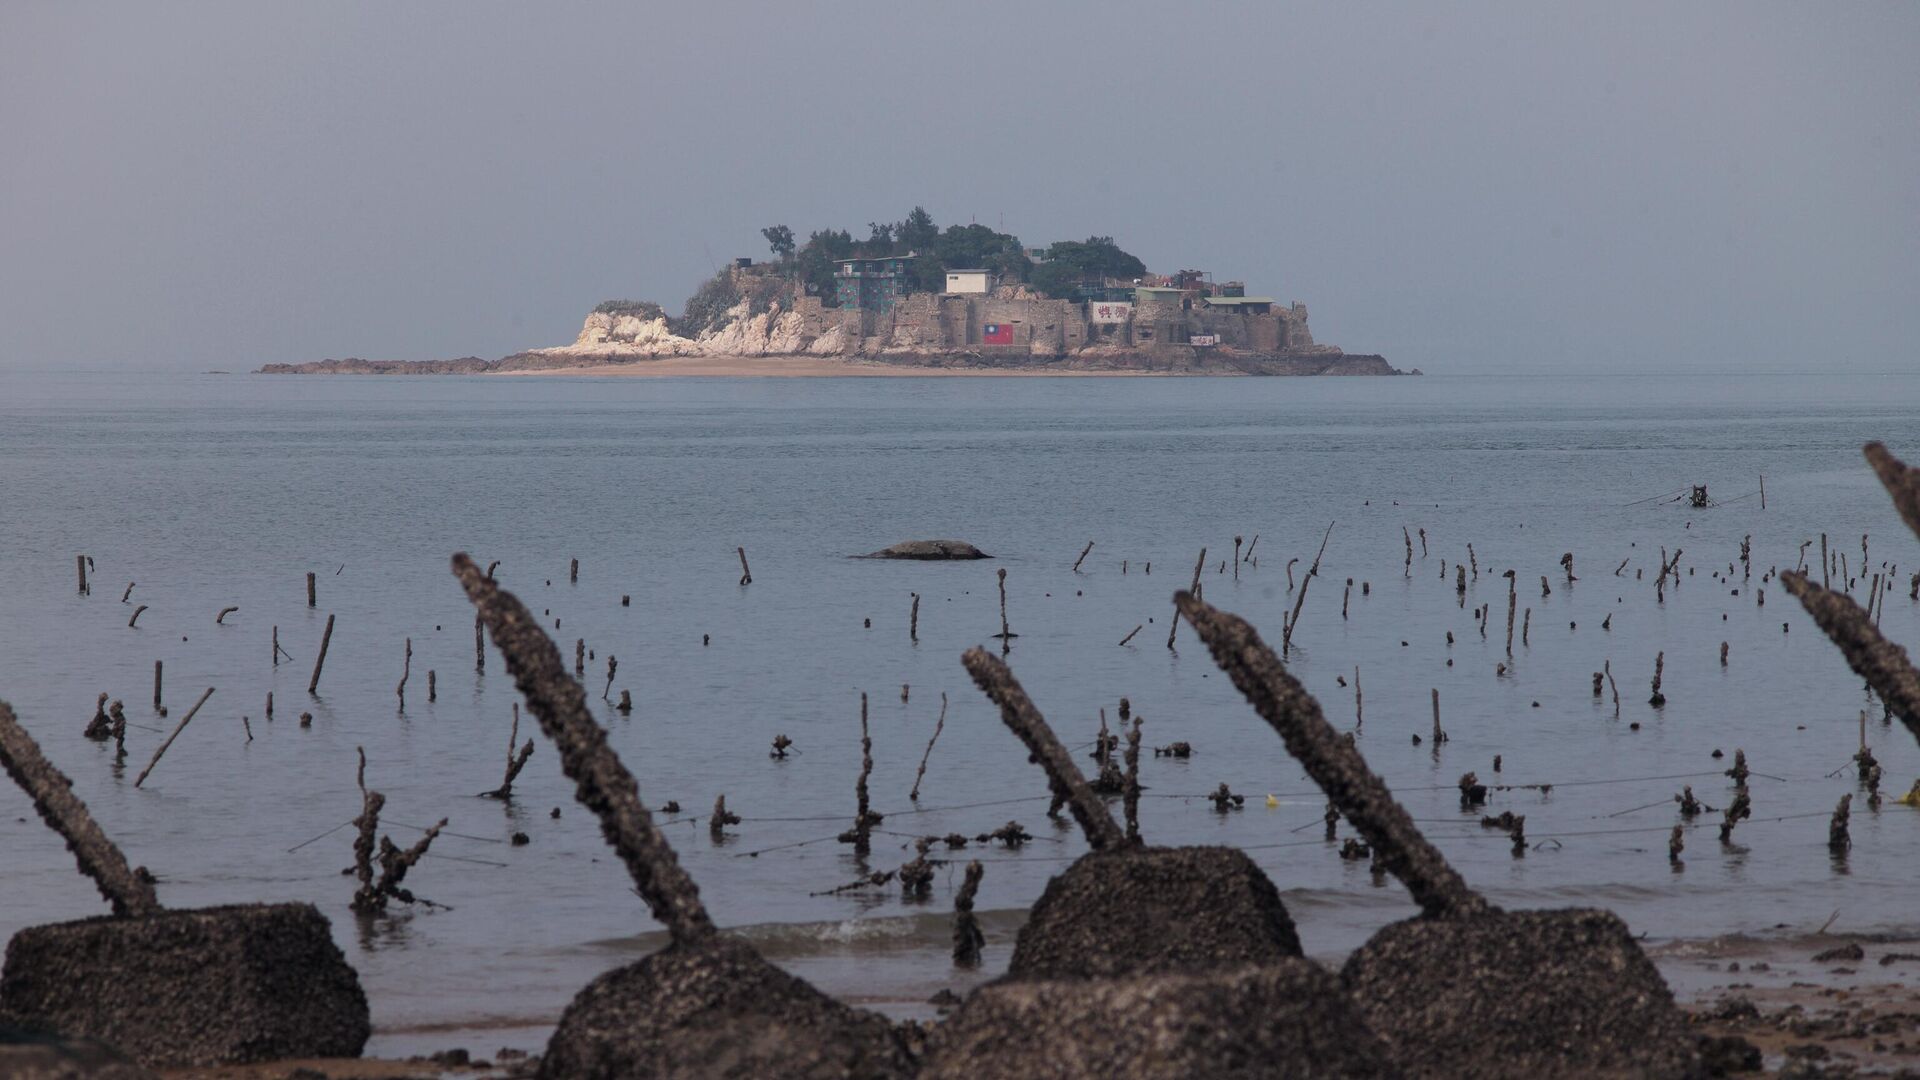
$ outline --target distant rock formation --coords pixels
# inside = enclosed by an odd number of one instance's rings
[[[883,308],[829,308],[815,296],[740,299],[694,336],[685,336],[654,308],[592,311],[572,344],[521,351],[489,363],[476,357],[418,363],[349,359],[303,364],[267,364],[259,372],[270,374],[462,374],[598,367],[677,357],[750,358],[776,356],[828,356],[915,367],[1244,375],[1401,375],[1379,355],[1348,355],[1337,347],[1314,342],[1302,303],[1283,307],[1261,299],[1250,305],[1161,289],[1139,302],[1092,303],[1043,298],[1023,286],[1004,286],[985,294],[910,294]]]

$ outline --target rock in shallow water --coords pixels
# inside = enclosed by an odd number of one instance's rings
[[[0,1022],[103,1042],[150,1066],[212,1065],[304,1057],[357,1057],[370,1034],[368,1004],[356,975],[332,940],[329,923],[312,904],[260,904],[173,911],[142,917],[106,917],[23,928],[9,942],[0,983]]]
[[[1225,846],[1119,850],[1087,854],[1050,881],[1019,934],[1009,969],[1009,979],[1063,979],[1185,972],[1270,963],[1302,955],[1295,928],[1273,884],[1245,853]]]
[[[931,1032],[921,1080],[1183,1080],[1187,1078],[1377,1078],[1398,1076],[1380,1040],[1368,1029],[1332,975],[1308,960],[1290,959],[1263,966],[1188,975],[1151,975],[1120,979],[1005,981],[982,987],[947,1021]]]
[[[882,550],[860,557],[876,559],[921,560],[977,560],[991,557],[969,543],[955,540],[918,540],[898,543]]]
[[[551,1080],[604,1080],[679,1077],[893,1080],[913,1075],[912,1061],[889,1021],[879,1015],[846,1006],[771,964],[744,942],[720,937],[692,945],[674,944],[637,962],[599,976],[577,995],[564,1012],[541,1065],[540,1075]]]
[[[1490,912],[1460,919],[1414,918],[1385,927],[1350,957],[1340,976],[1361,1014],[1386,1043],[1407,1076],[1511,1078],[1564,1077],[1670,1078],[1688,1076],[1695,1066],[1685,1019],[1663,979],[1618,917],[1602,909]]]

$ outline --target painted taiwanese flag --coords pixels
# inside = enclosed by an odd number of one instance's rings
[[[1014,345],[1013,328],[1011,324],[1003,323],[988,323],[983,326],[982,333],[982,343],[992,345]]]

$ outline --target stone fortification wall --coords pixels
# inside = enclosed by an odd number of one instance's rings
[[[1314,344],[1303,304],[1256,315],[1208,307],[1196,297],[1154,298],[1135,303],[1126,321],[1092,322],[1089,304],[1040,297],[1018,285],[983,295],[918,293],[903,297],[888,311],[827,307],[819,297],[804,296],[757,313],[743,299],[721,324],[692,338],[676,335],[665,319],[597,313],[589,315],[572,346],[529,351],[528,356],[551,354],[611,361],[685,355],[741,356],[810,354],[870,357],[968,352],[1000,363],[1019,356],[1053,361],[1088,354],[1104,363],[1109,354],[1137,353],[1140,364],[1160,358],[1177,365],[1192,364],[1192,353],[1213,351],[1262,357],[1339,356],[1340,349]],[[987,342],[986,326],[999,326],[1010,341]],[[1202,334],[1218,339],[1214,346],[1192,346],[1191,339]]]

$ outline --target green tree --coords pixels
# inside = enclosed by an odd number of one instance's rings
[[[894,227],[893,233],[896,244],[904,250],[925,255],[931,254],[941,232],[929,213],[922,207],[916,206],[905,219]]]
[[[784,262],[794,255],[796,249],[794,233],[788,226],[782,224],[766,227],[761,230],[762,234],[767,240],[773,253]]]
[[[833,278],[836,270],[836,260],[853,257],[855,244],[851,234],[844,230],[824,230],[813,232],[797,253],[797,265],[807,293],[821,297],[831,305],[835,294]]]

